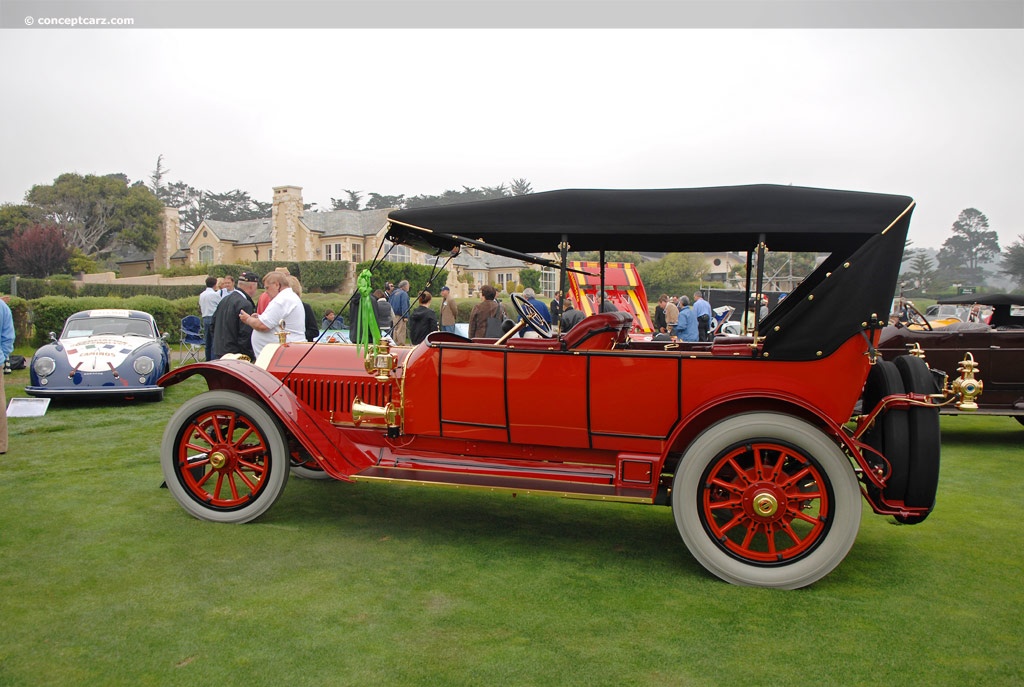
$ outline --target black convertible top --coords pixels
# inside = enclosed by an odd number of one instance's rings
[[[940,298],[936,303],[943,304],[962,304],[971,305],[976,304],[995,306],[1024,306],[1024,294],[975,294],[971,295],[963,295],[952,297]]]
[[[560,190],[478,202],[401,210],[390,213],[392,240],[447,251],[467,238],[524,253],[555,252],[564,233],[574,251],[607,250],[659,251],[670,252],[745,251],[756,245],[763,234],[771,250],[829,252],[852,249],[886,228],[914,203],[911,198],[903,196],[775,185],[643,190]]]
[[[938,303],[942,304],[983,305],[992,306],[993,310],[989,323],[991,327],[1000,328],[1008,327],[1019,328],[1024,322],[1024,318],[1019,313],[1019,308],[1024,306],[1024,295],[1018,294],[972,294],[938,299]]]
[[[672,252],[752,251],[763,241],[769,250],[829,253],[829,257],[768,315],[759,332],[765,338],[761,356],[775,360],[808,360],[827,355],[856,333],[885,323],[897,280],[914,201],[906,196],[772,185],[644,190],[562,190],[470,203],[393,211],[389,216],[388,240],[436,254],[467,244],[497,254],[529,259],[528,253],[556,253],[564,235],[572,251],[617,250]]]

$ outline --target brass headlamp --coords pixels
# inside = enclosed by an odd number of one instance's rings
[[[971,353],[967,352],[964,359],[956,369],[962,374],[952,382],[952,391],[962,399],[957,404],[958,410],[970,411],[977,410],[978,406],[976,402],[977,397],[981,395],[983,388],[983,381],[975,378],[975,373],[980,371]]]
[[[377,381],[384,382],[388,380],[392,371],[397,367],[397,357],[390,350],[390,342],[383,338],[379,343],[374,346],[369,346],[364,361],[364,366],[368,374],[373,375]]]

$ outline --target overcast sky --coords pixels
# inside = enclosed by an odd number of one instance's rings
[[[0,202],[20,202],[33,184],[48,184],[61,173],[101,174],[119,172],[146,181],[162,153],[169,179],[216,192],[239,188],[268,203],[273,185],[301,185],[304,199],[326,208],[347,189],[410,196],[526,178],[536,191],[564,188],[653,188],[772,183],[908,194],[919,202],[910,231],[915,247],[939,247],[962,209],[974,206],[986,214],[1004,247],[1024,233],[1024,37],[1019,30],[356,30],[0,30]]]

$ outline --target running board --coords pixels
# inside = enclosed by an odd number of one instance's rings
[[[408,483],[420,486],[438,486],[459,489],[474,489],[522,494],[551,496],[592,500],[652,504],[655,499],[650,489],[636,489],[604,484],[552,480],[489,474],[470,474],[448,471],[394,467],[374,466],[351,476],[352,481],[378,481]]]

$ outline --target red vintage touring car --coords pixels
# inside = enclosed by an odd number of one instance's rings
[[[849,552],[858,531],[862,494],[875,512],[913,523],[924,519],[933,507],[938,479],[939,440],[936,380],[922,360],[907,356],[898,360],[899,394],[870,373],[895,286],[913,203],[908,197],[780,186],[749,186],[699,189],[557,191],[475,203],[391,212],[387,239],[446,258],[468,245],[559,269],[566,285],[567,250],[750,251],[749,292],[758,293],[765,250],[829,252],[830,257],[746,337],[720,337],[702,344],[630,341],[631,316],[621,312],[592,315],[566,333],[551,331],[526,300],[511,298],[523,319],[502,339],[480,340],[437,331],[417,346],[294,343],[268,346],[256,362],[221,360],[178,368],[159,381],[164,387],[201,374],[211,389],[185,402],[167,424],[160,454],[170,493],[195,517],[218,522],[247,522],[263,514],[281,494],[289,474],[345,480],[380,480],[670,506],[687,549],[712,573],[732,583],[791,589],[811,584],[833,570]],[[855,422],[850,416],[868,380],[871,403]],[[539,339],[515,336],[523,326],[537,331]]]

